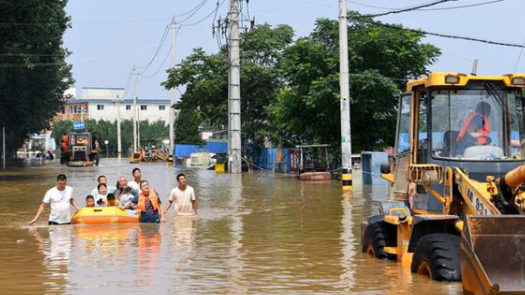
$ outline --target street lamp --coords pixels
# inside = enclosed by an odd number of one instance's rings
[[[108,147],[109,142],[110,141],[106,140],[104,142],[106,146],[106,150],[107,158],[109,158]]]
[[[123,100],[117,93],[116,99],[112,102],[116,104],[117,110],[117,151],[118,159],[121,159],[121,124],[120,107],[123,101]]]

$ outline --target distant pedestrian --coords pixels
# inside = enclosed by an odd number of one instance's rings
[[[198,204],[196,200],[194,189],[190,186],[186,184],[186,176],[182,173],[177,175],[178,186],[174,188],[171,192],[169,202],[165,211],[165,213],[169,210],[173,202],[175,202],[175,210],[178,215],[185,216],[198,215]]]
[[[56,181],[56,186],[47,191],[39,208],[34,218],[29,222],[29,226],[35,223],[43,212],[47,204],[51,204],[51,209],[48,222],[51,225],[64,224],[68,224],[71,222],[70,205],[74,206],[78,211],[82,208],[77,205],[73,197],[73,188],[67,185],[67,177],[63,174],[58,174]]]

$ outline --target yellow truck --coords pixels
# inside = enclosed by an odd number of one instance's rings
[[[464,294],[525,294],[525,138],[525,74],[514,74],[498,76],[481,76],[456,73],[431,73],[426,77],[408,83],[406,92],[401,95],[399,100],[395,152],[393,159],[381,167],[382,177],[389,181],[389,201],[381,202],[378,207],[378,213],[369,217],[362,225],[361,237],[362,251],[379,258],[396,260],[410,266],[412,271],[439,281],[462,281]]]

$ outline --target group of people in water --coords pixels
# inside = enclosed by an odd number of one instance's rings
[[[115,187],[107,185],[107,179],[105,175],[100,175],[97,180],[98,184],[85,199],[86,207],[105,207],[116,206],[123,210],[134,210],[141,213],[141,222],[154,223],[165,222],[164,217],[174,202],[176,214],[189,216],[198,214],[198,204],[196,200],[194,189],[190,186],[186,184],[186,178],[185,174],[181,173],[177,175],[178,186],[172,189],[167,207],[163,209],[161,199],[155,189],[151,188],[147,180],[142,180],[142,171],[138,168],[134,168],[132,171],[133,180],[128,182],[125,176],[119,177]],[[65,174],[59,174],[57,177],[57,185],[47,191],[41,204],[35,216],[29,223],[30,226],[37,221],[47,205],[50,204],[51,210],[49,217],[49,225],[68,224],[71,222],[70,208],[71,204],[77,211],[81,209],[73,197],[73,189],[67,185],[67,178]]]

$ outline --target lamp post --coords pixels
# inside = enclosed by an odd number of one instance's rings
[[[104,142],[106,146],[106,154],[107,158],[109,158],[108,147],[109,142],[110,141],[106,140]]]
[[[123,100],[117,93],[116,99],[112,102],[116,104],[117,110],[117,154],[119,161],[121,158],[121,153],[122,149],[121,144],[121,121],[120,108],[123,101]]]

